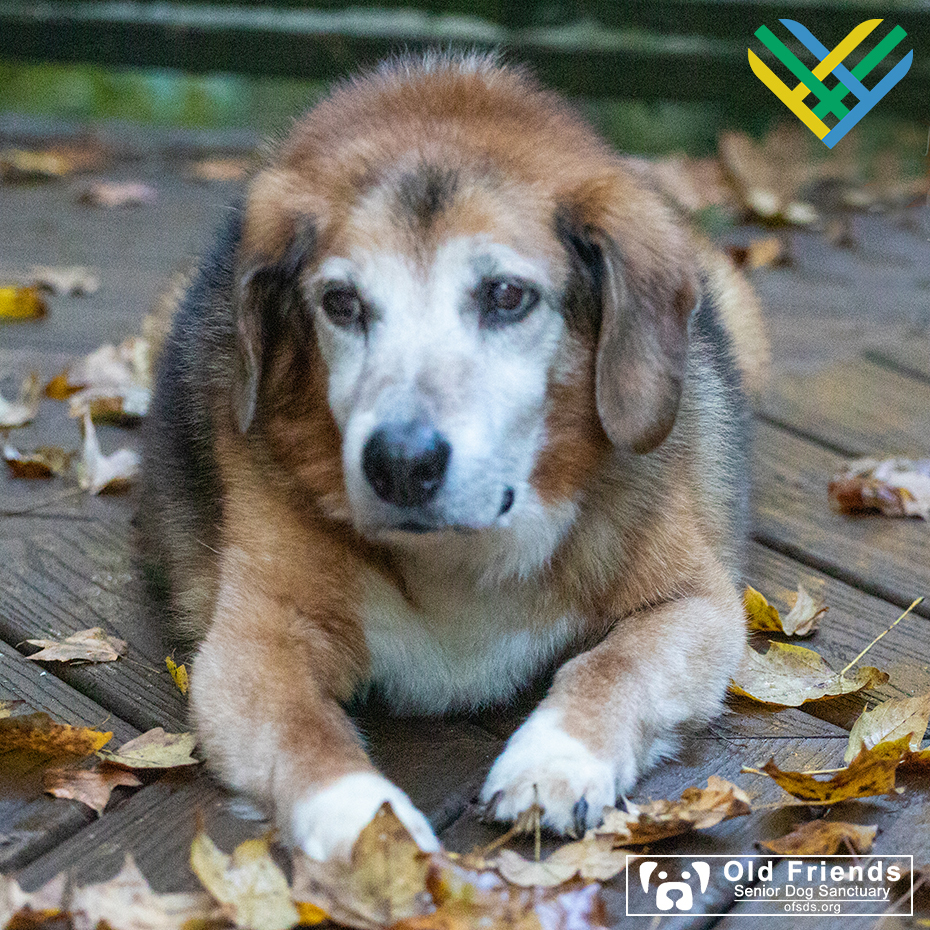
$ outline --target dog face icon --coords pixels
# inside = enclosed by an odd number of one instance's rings
[[[659,871],[656,877],[661,880],[656,889],[656,905],[659,910],[668,911],[674,907],[681,911],[689,911],[693,905],[693,891],[688,881],[667,881],[669,874],[665,871]],[[709,882],[710,868],[709,863],[699,861],[691,863],[691,871],[682,871],[681,879],[690,880],[693,872],[698,876],[701,894],[705,892]],[[639,869],[640,879],[644,892],[648,892],[652,875],[658,866],[656,861],[648,861],[641,864]],[[675,891],[679,895],[676,900]]]

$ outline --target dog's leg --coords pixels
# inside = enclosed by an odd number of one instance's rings
[[[348,856],[356,837],[386,800],[423,849],[432,850],[439,847],[430,825],[402,791],[375,770],[339,700],[347,698],[359,676],[364,647],[346,638],[352,623],[336,622],[341,593],[323,583],[306,582],[307,568],[301,569],[309,596],[297,602],[279,588],[270,591],[267,560],[230,547],[224,552],[214,619],[193,666],[191,690],[192,705],[199,737],[211,765],[229,785],[252,795],[274,809],[277,822],[289,840],[316,859]]]
[[[613,805],[619,794],[627,792],[654,762],[675,752],[680,730],[702,725],[719,713],[724,694],[745,649],[745,621],[739,597],[720,572],[714,582],[699,594],[640,611],[621,620],[598,646],[566,663],[557,674],[549,694],[511,738],[490,772],[480,796],[495,820],[514,820],[537,800],[544,809],[543,824],[559,832],[579,832],[600,822],[604,806]]]

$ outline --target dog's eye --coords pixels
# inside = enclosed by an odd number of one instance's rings
[[[479,304],[482,323],[487,326],[504,325],[522,320],[538,304],[539,294],[534,289],[512,279],[493,279],[485,282],[479,295]]]
[[[326,316],[336,325],[346,327],[359,325],[363,324],[363,314],[364,308],[361,298],[355,289],[347,285],[329,287],[321,296],[321,307]]]

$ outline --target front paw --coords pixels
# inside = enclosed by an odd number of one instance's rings
[[[602,821],[604,808],[614,805],[619,790],[624,790],[635,781],[635,771],[618,772],[612,764],[596,757],[581,741],[567,733],[560,725],[561,712],[552,708],[542,708],[533,713],[511,738],[504,751],[492,767],[480,796],[492,819],[514,822],[536,802],[543,808],[541,824],[561,834],[572,833],[579,835]]]
[[[417,810],[404,792],[381,775],[373,772],[358,772],[344,776],[320,791],[307,795],[295,805],[291,820],[292,841],[310,857],[319,861],[336,858],[349,859],[356,840],[385,801],[390,802],[392,809],[421,849],[427,852],[438,851],[440,845],[427,819]]]

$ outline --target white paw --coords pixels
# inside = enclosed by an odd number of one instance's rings
[[[323,790],[306,796],[295,805],[291,820],[292,840],[309,856],[319,861],[335,858],[348,859],[353,846],[361,831],[373,818],[383,803],[389,801],[394,812],[423,851],[431,852],[439,849],[439,843],[427,819],[414,806],[405,793],[381,775],[370,772],[359,772],[344,776]]]
[[[615,804],[619,783],[633,782],[634,772],[619,780],[613,765],[595,757],[582,742],[566,733],[561,726],[561,712],[551,707],[535,711],[510,739],[504,751],[493,765],[481,793],[481,799],[495,820],[514,821],[536,801],[544,810],[542,824],[560,833],[580,833],[602,821],[604,807]]]

